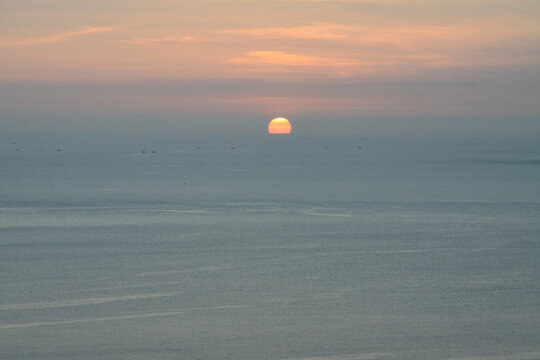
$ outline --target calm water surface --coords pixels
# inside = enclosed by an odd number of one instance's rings
[[[380,138],[332,138],[291,136],[197,137],[79,141],[4,140],[0,146],[0,344],[3,359],[366,359],[540,359],[540,141],[517,139]]]

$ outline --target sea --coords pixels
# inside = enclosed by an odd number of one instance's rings
[[[142,359],[387,360],[458,359],[465,360],[540,359],[540,138],[532,136],[491,136],[231,135],[164,135],[2,137],[0,145],[0,359]]]

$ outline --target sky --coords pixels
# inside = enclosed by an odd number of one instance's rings
[[[293,125],[293,133],[416,134],[540,134],[540,1],[534,0],[91,0],[0,0],[0,133],[226,133],[249,134],[264,133],[269,120],[280,115],[289,118]]]

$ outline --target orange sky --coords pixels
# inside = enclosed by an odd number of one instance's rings
[[[223,91],[210,91],[206,96],[183,93],[180,97],[163,91],[161,100],[154,94],[141,93],[126,99],[126,94],[110,92],[110,96],[119,100],[175,111],[184,103],[193,109],[190,116],[197,113],[196,109],[222,106],[232,113],[245,111],[245,105],[259,114],[273,115],[274,111],[288,111],[300,116],[317,106],[326,111],[342,111],[347,117],[365,114],[388,115],[388,106],[410,108],[411,97],[422,107],[417,114],[437,114],[439,108],[444,116],[472,111],[472,115],[491,115],[494,109],[487,111],[492,92],[478,94],[478,104],[459,104],[459,87],[451,91],[445,83],[460,79],[479,89],[491,82],[506,88],[494,92],[511,96],[516,109],[528,116],[539,114],[530,92],[538,93],[538,66],[540,62],[540,2],[533,0],[456,0],[450,1],[428,0],[194,0],[180,1],[166,0],[148,1],[98,0],[89,2],[81,0],[21,0],[0,4],[0,81],[6,84],[18,84],[36,81],[77,83],[84,94],[84,83],[129,83],[144,81],[259,81],[249,92],[239,91],[233,86]],[[19,105],[5,104],[11,112],[38,110],[45,105],[31,102],[33,95],[21,90]],[[345,87],[364,83],[388,84],[388,90],[347,96]],[[399,91],[398,84],[409,81],[428,84],[431,101],[407,91]],[[308,84],[294,92],[265,91],[265,82]],[[342,84],[342,91],[310,93],[312,84],[322,87],[327,82]],[[96,111],[106,111],[111,105],[98,96],[89,98]],[[49,101],[61,106],[63,96],[59,95]],[[77,101],[83,107],[93,107],[82,98]],[[527,90],[523,95],[519,89],[522,79]],[[453,96],[446,105],[439,98]],[[415,112],[407,111],[405,115],[414,116]]]

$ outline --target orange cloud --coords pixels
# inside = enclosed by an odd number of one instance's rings
[[[163,44],[184,43],[195,43],[210,42],[213,40],[198,37],[190,36],[183,36],[177,37],[167,36],[165,37],[135,37],[129,42],[131,43],[144,45],[151,44]]]
[[[321,3],[333,2],[338,3],[356,3],[363,4],[361,3],[376,4],[384,4],[397,3],[407,1],[411,1],[409,0],[281,0],[281,2],[287,2],[294,1],[292,2]]]
[[[462,47],[471,44],[480,45],[493,39],[502,40],[509,40],[524,35],[522,26],[518,26],[510,21],[504,22],[495,20],[483,23],[481,27],[474,23],[469,23],[450,25],[425,25],[421,24],[409,25],[395,25],[371,23],[350,25],[345,25],[333,23],[318,23],[302,26],[254,28],[223,30],[216,32],[220,34],[253,37],[263,40],[287,39],[322,40],[345,40],[353,44],[388,44],[403,48],[422,45],[431,46],[435,43],[458,41]],[[528,34],[538,34],[540,27],[527,27]]]
[[[293,38],[306,39],[324,39],[331,40],[348,38],[350,35],[346,33],[353,29],[352,27],[334,24],[317,24],[315,25],[292,27],[273,27],[267,28],[245,29],[227,30],[219,31],[218,33],[224,34],[250,36],[266,39]]]
[[[480,36],[477,31],[470,26],[435,26],[417,25],[412,27],[376,25],[344,25],[328,23],[319,23],[312,25],[289,27],[275,27],[244,29],[226,30],[218,31],[219,34],[234,35],[254,37],[265,40],[291,38],[313,40],[347,40],[354,44],[392,44],[400,47],[409,45],[435,41],[472,40]],[[497,25],[489,28],[489,33],[497,29]],[[485,38],[485,33],[480,37]]]
[[[293,54],[277,51],[254,51],[246,53],[247,57],[237,58],[229,61],[233,62],[252,65],[276,65],[280,66],[307,67],[333,67],[358,65],[358,63],[349,59],[339,59]]]
[[[310,56],[274,51],[256,51],[247,53],[244,57],[232,59],[233,63],[251,65],[245,67],[240,71],[261,72],[279,71],[284,72],[306,72],[315,67],[333,69],[332,74],[342,76],[351,76],[370,73],[401,73],[419,70],[423,68],[444,68],[481,65],[530,64],[538,60],[533,55],[525,56],[516,59],[502,52],[498,58],[494,58],[489,51],[485,56],[478,49],[495,49],[513,45],[516,39],[520,39],[524,42],[539,33],[538,27],[527,27],[528,33],[524,32],[522,27],[512,25],[512,20],[503,21],[494,19],[479,26],[473,23],[446,25],[436,25],[416,24],[408,26],[401,24],[390,25],[373,23],[350,25],[343,25],[328,23],[319,23],[303,26],[242,29],[220,31],[219,33],[231,36],[242,36],[256,38],[262,44],[268,40],[268,46],[275,46],[275,40],[280,40],[280,44],[291,45],[286,42],[290,39],[306,40],[302,42],[303,51],[310,51],[320,56]],[[331,52],[332,58],[326,56],[324,49],[328,44],[332,44]]]
[[[97,33],[113,31],[119,29],[116,27],[85,27],[83,30],[71,32],[60,33],[45,37],[33,38],[28,39],[8,40],[0,40],[0,47],[11,47],[28,46],[41,45],[45,44],[63,42],[75,37]]]

